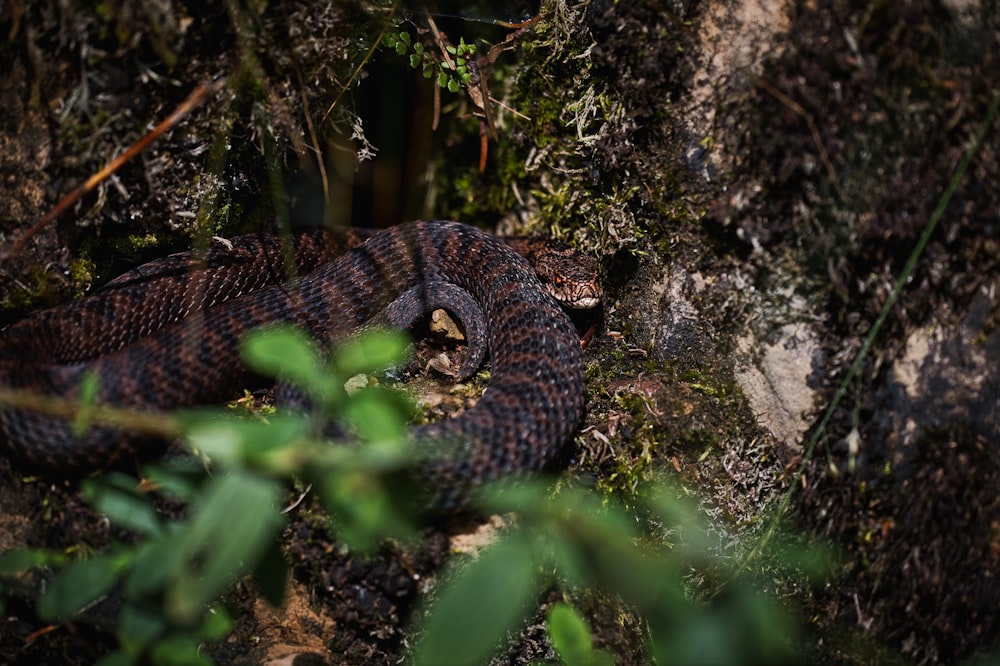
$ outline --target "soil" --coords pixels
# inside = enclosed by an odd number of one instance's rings
[[[697,494],[699,506],[730,547],[719,560],[746,557],[791,488],[783,529],[827,544],[839,559],[813,587],[762,566],[761,582],[800,620],[794,649],[809,663],[948,663],[989,656],[998,639],[1000,402],[998,308],[1000,133],[992,124],[938,220],[934,212],[1000,92],[1000,13],[990,0],[654,2],[544,0],[540,19],[494,55],[488,85],[493,138],[473,96],[439,91],[391,49],[368,52],[387,24],[388,3],[354,2],[207,3],[159,2],[68,3],[45,0],[0,7],[0,247],[7,248],[67,194],[145,134],[205,81],[227,80],[170,130],[0,263],[0,325],[91,291],[129,267],[212,237],[305,221],[382,226],[417,217],[457,218],[506,232],[544,232],[562,236],[600,259],[607,292],[596,335],[588,344],[588,417],[565,475],[628,505],[643,482],[666,474]],[[408,654],[410,617],[465,541],[489,542],[497,522],[468,520],[429,525],[412,545],[388,543],[365,558],[342,549],[320,508],[309,499],[290,515],[282,552],[292,572],[283,609],[271,609],[248,581],[238,585],[225,600],[238,619],[231,635],[206,649],[219,663],[395,663]],[[79,495],[79,479],[28,470],[3,457],[0,461],[0,551],[27,545],[83,555],[136,538],[95,513]],[[43,570],[4,593],[1,663],[90,663],[115,645],[113,602],[55,627],[37,618],[28,593],[49,575]],[[613,652],[618,663],[644,663],[648,627],[625,606],[584,603],[597,647]],[[544,628],[545,610],[560,597],[551,589],[496,663],[555,662]],[[502,43],[515,29],[439,15],[436,25],[453,41]],[[444,383],[418,389],[439,416],[465,404]],[[856,378],[844,383],[861,348],[868,349]],[[182,515],[184,507],[166,504],[161,515]],[[895,306],[882,312],[904,273]],[[425,26],[413,11],[405,27]]]

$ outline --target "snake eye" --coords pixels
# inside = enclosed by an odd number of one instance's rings
[[[557,276],[554,278],[554,282],[557,286],[561,286],[564,280],[561,276]]]

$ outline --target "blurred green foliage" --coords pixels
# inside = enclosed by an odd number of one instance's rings
[[[198,647],[224,637],[233,625],[219,599],[237,580],[248,576],[268,603],[281,604],[288,574],[278,538],[286,521],[280,509],[291,480],[311,485],[335,523],[339,538],[351,549],[365,551],[387,538],[405,539],[415,534],[415,506],[397,484],[398,476],[417,461],[404,429],[412,408],[408,401],[374,381],[360,391],[347,392],[345,382],[358,374],[371,375],[398,361],[408,341],[399,334],[375,331],[347,341],[326,360],[303,333],[281,326],[248,335],[243,349],[249,366],[298,387],[312,408],[300,413],[276,413],[263,418],[238,418],[223,408],[181,414],[187,443],[199,457],[149,466],[142,491],[134,478],[115,473],[83,482],[83,493],[96,509],[136,538],[76,561],[63,552],[16,550],[0,554],[0,579],[14,587],[17,574],[32,568],[55,571],[36,600],[38,616],[56,622],[74,618],[108,595],[120,598],[116,627],[118,650],[101,658],[100,664],[211,663]],[[794,622],[778,605],[738,579],[713,599],[684,583],[693,571],[710,572],[713,580],[724,580],[725,569],[711,554],[722,551],[694,507],[664,482],[642,490],[642,503],[627,510],[594,492],[565,485],[556,493],[538,480],[487,490],[477,507],[486,514],[516,512],[517,520],[473,561],[457,561],[431,604],[414,615],[415,663],[484,663],[536,611],[543,590],[559,589],[567,600],[589,589],[609,591],[648,625],[647,655],[658,663],[692,662],[731,663],[793,661]],[[582,614],[565,602],[551,608],[546,621],[553,648],[565,664],[608,664],[614,659],[596,647]],[[328,441],[321,434],[330,415],[348,420],[352,443]],[[157,514],[153,498],[161,495],[188,506],[184,519],[169,521]]]

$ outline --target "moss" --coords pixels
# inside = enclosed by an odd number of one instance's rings
[[[726,365],[707,361],[694,366],[682,359],[663,362],[650,355],[636,355],[623,340],[599,351],[600,361],[588,364],[587,372],[591,409],[590,421],[600,428],[603,423],[614,423],[618,436],[610,440],[611,459],[600,463],[598,487],[605,493],[624,498],[632,497],[644,483],[660,476],[667,470],[696,487],[726,486],[730,478],[720,462],[723,453],[735,443],[761,436],[752,413]],[[597,461],[606,456],[606,449],[593,452]],[[584,450],[590,446],[584,438]]]
[[[111,244],[115,252],[128,256],[135,257],[142,256],[144,252],[160,245],[162,241],[158,236],[150,233],[144,234],[134,234],[113,239]]]
[[[50,270],[45,266],[33,266],[18,280],[21,288],[11,292],[11,296],[5,304],[5,310],[11,312],[22,312],[55,305],[65,300],[67,294],[78,297],[84,293],[93,281],[94,263],[86,258],[80,258],[71,261],[66,275],[60,275]]]
[[[85,258],[78,258],[70,261],[69,279],[77,296],[82,296],[85,290],[85,287],[90,285],[93,281],[93,276],[95,268],[93,262]]]

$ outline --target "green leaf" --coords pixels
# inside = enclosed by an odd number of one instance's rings
[[[178,576],[184,565],[181,543],[177,535],[183,531],[183,524],[176,523],[168,526],[169,533],[165,534],[160,538],[146,542],[138,547],[131,570],[125,580],[124,587],[125,594],[131,598],[136,598],[158,594],[168,581]]]
[[[82,485],[83,493],[99,512],[103,513],[116,525],[140,534],[153,535],[159,534],[162,530],[159,517],[147,498],[135,490],[136,480],[123,474],[110,474],[98,480],[85,480]]]
[[[179,535],[180,550],[183,555],[183,568],[167,590],[166,602],[168,614],[179,622],[190,622],[238,576],[255,565],[279,530],[282,520],[278,511],[279,493],[277,483],[247,474],[231,474],[210,480],[186,531]]]
[[[56,575],[38,602],[38,613],[50,621],[68,617],[85,607],[109,591],[115,584],[122,566],[119,556],[105,554],[86,560],[71,563]]]
[[[564,664],[584,666],[611,665],[614,661],[609,654],[599,651],[595,652],[593,648],[593,639],[586,622],[573,607],[565,603],[558,603],[551,608],[548,614],[547,623],[548,632],[552,646]]]
[[[408,539],[414,532],[411,516],[406,513],[407,506],[403,503],[393,501],[393,495],[391,491],[400,487],[399,478],[391,477],[392,484],[386,482],[388,478],[367,468],[326,473],[321,480],[321,498],[326,509],[334,516],[338,537],[352,549],[364,552],[371,550],[386,538]]]
[[[243,337],[242,346],[243,357],[250,369],[269,377],[289,379],[298,386],[308,388],[319,382],[322,376],[320,357],[313,342],[305,332],[290,326],[278,325],[252,331]]]
[[[436,83],[440,87],[445,88],[448,84],[449,79],[446,73],[442,71],[438,75]]]
[[[234,623],[228,612],[223,608],[217,606],[209,609],[197,633],[197,638],[202,641],[214,641],[222,639],[232,630]]]
[[[752,632],[756,609],[741,607],[744,600],[739,598],[740,591],[736,589],[736,594],[710,606],[697,606],[688,600],[678,600],[664,607],[660,612],[645,612],[650,622],[651,645],[654,657],[659,663],[702,663],[725,664],[764,663],[791,663],[786,656],[759,650],[761,637]],[[785,628],[780,622],[769,631],[779,632]]]
[[[246,465],[255,465],[273,472],[289,473],[298,469],[304,456],[301,445],[310,432],[311,426],[309,419],[298,413],[274,415],[267,424],[245,419],[197,418],[191,419],[187,437],[189,447],[198,454],[204,456],[226,468],[236,468]]]
[[[41,550],[29,549],[13,549],[0,553],[0,575],[11,574],[18,574],[36,566],[44,566],[52,563],[53,555]]]
[[[714,542],[708,530],[699,517],[700,513],[694,502],[689,498],[685,497],[683,493],[667,483],[663,482],[651,487],[647,501],[649,505],[657,514],[664,525],[670,525],[672,531],[679,533],[682,537],[687,550],[695,552],[701,552],[710,550],[714,547]]]
[[[247,459],[247,447],[245,434],[246,424],[233,420],[206,420],[190,426],[187,430],[187,442],[190,449],[195,453],[225,467],[238,467]]]
[[[557,532],[547,544],[548,548],[549,560],[557,571],[567,587],[580,586],[585,586],[592,582],[592,572],[587,552],[578,544],[567,538],[562,532]]]
[[[368,387],[354,395],[345,407],[345,417],[354,425],[362,439],[371,442],[377,442],[397,439],[404,435],[408,417],[412,410],[412,405],[406,401],[402,394],[379,387]]]
[[[201,649],[200,641],[188,634],[176,634],[158,642],[154,645],[150,653],[151,661],[158,666],[212,666],[213,662],[208,656],[201,654]]]
[[[539,580],[529,541],[521,531],[511,533],[480,555],[479,559],[466,565],[441,593],[424,624],[424,634],[417,650],[416,664],[472,664],[485,663],[507,633],[520,624],[531,610],[532,602],[538,591]]]
[[[457,93],[460,89],[460,85],[458,81],[454,79],[450,79],[447,84],[447,88],[451,93]]]
[[[498,483],[485,486],[479,494],[479,508],[488,515],[494,513],[500,514],[525,510],[535,516],[546,514],[544,508],[554,505],[548,498],[549,489],[547,484],[540,479],[532,477],[514,484],[504,483]]]
[[[554,605],[549,611],[547,619],[548,632],[553,645],[562,660],[566,663],[579,663],[585,661],[593,646],[592,637],[585,621],[576,611],[573,607],[561,602]]]
[[[339,376],[350,377],[360,373],[370,374],[382,371],[400,362],[410,342],[407,334],[397,331],[380,329],[366,332],[364,334],[352,337],[339,346],[334,355],[334,366]]]
[[[151,643],[164,634],[168,627],[166,620],[155,606],[128,603],[123,607],[119,617],[117,632],[121,644],[127,653],[135,655],[141,654]]]
[[[562,557],[568,573],[597,579],[614,588],[624,596],[635,595],[642,597],[656,596],[658,587],[651,583],[664,575],[642,551],[633,545],[638,535],[634,519],[616,505],[603,506],[594,493],[571,488],[563,491],[546,505],[546,522],[551,521],[550,531],[553,527],[568,544],[555,554]],[[573,550],[586,553],[586,558],[572,558]],[[586,566],[586,571],[578,571],[579,566]]]
[[[160,461],[143,466],[141,476],[149,480],[157,489],[158,493],[185,502],[191,501],[198,492],[199,486],[205,476],[205,468],[204,463],[195,457],[185,456]],[[189,425],[191,416],[187,415],[184,422]],[[196,420],[200,417],[192,417]]]

